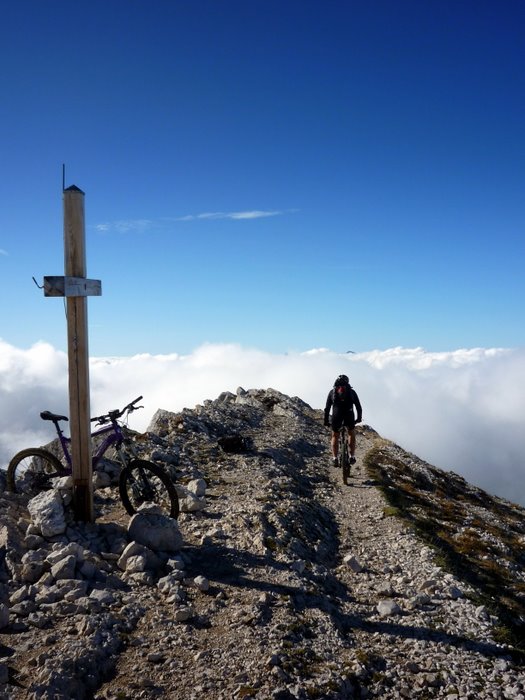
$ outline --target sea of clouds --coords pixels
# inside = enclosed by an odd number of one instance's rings
[[[326,349],[278,354],[227,344],[203,344],[190,354],[148,355],[113,358],[90,358],[91,414],[96,415],[123,406],[142,394],[144,409],[131,415],[130,426],[144,431],[158,407],[172,411],[190,408],[227,390],[271,387],[291,396],[298,396],[315,408],[324,408],[327,394],[338,374],[346,373],[360,397],[364,409],[363,420],[381,434],[436,466],[459,473],[469,481],[493,493],[525,506],[525,481],[523,474],[525,447],[525,349],[462,349],[450,352],[431,353],[421,349],[396,348],[352,354],[339,354]],[[45,409],[68,415],[68,355],[41,341],[28,349],[20,349],[0,340],[0,468],[5,468],[11,456],[21,448],[45,444],[54,436],[51,424],[42,422],[38,414]]]

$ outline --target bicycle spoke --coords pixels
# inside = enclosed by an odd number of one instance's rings
[[[133,460],[126,468],[122,470],[119,482],[119,489],[122,501],[128,513],[132,514],[151,505],[155,506],[163,513],[171,517],[177,517],[179,510],[178,498],[173,483],[167,474],[157,465],[141,460]]]
[[[67,471],[54,455],[41,448],[29,448],[18,453],[12,458],[7,471],[7,486],[10,491],[22,493],[32,497],[43,491],[52,488],[52,481],[55,477],[64,475]]]

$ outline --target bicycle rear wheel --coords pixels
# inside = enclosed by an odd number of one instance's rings
[[[51,479],[69,474],[69,470],[65,468],[56,456],[42,448],[28,448],[17,453],[11,460],[8,466],[6,478],[8,490],[12,492],[23,493],[33,497],[42,491],[50,489],[52,485]]]
[[[173,518],[177,518],[179,513],[179,501],[175,487],[171,479],[162,468],[155,464],[144,460],[137,459],[132,461],[120,472],[119,483],[119,491],[122,502],[128,514],[133,515],[146,503],[156,504],[164,514]]]

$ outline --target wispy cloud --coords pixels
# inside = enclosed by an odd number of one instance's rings
[[[94,226],[95,230],[102,233],[113,232],[121,233],[136,232],[140,233],[160,226],[164,223],[169,222],[180,222],[204,220],[219,220],[223,219],[236,220],[253,220],[263,218],[273,217],[297,211],[296,209],[290,209],[285,211],[279,210],[252,210],[229,212],[207,212],[174,217],[163,217],[157,220],[145,219],[120,220],[111,222],[102,222]]]
[[[3,256],[8,256],[8,254],[6,250],[0,248],[0,255]]]
[[[106,232],[115,231],[119,233],[136,232],[142,232],[147,230],[154,226],[155,222],[148,219],[138,219],[134,220],[120,220],[112,222],[106,222],[95,225],[95,229],[100,232]]]
[[[240,220],[255,219],[283,215],[284,211],[274,210],[267,211],[263,210],[247,210],[249,211],[229,212],[210,212],[193,215],[187,215],[173,219],[179,221],[185,221],[209,219],[223,219]]]

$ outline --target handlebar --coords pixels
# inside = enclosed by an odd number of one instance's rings
[[[144,406],[136,406],[135,404],[142,400],[143,396],[141,395],[127,405],[121,410],[117,409],[110,411],[106,414],[96,417],[91,418],[91,422],[96,422],[101,425],[111,421],[111,422],[115,421],[126,413],[130,413],[135,410],[142,408]]]

